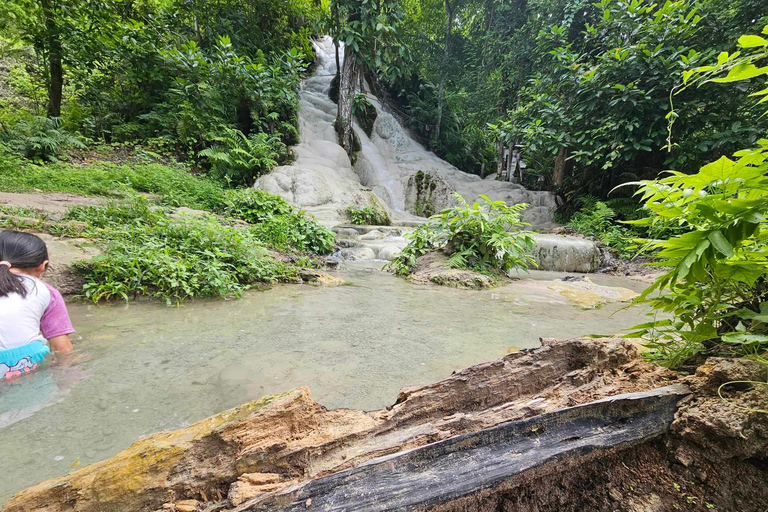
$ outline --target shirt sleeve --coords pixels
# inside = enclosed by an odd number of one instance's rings
[[[40,322],[40,327],[42,335],[47,339],[68,334],[75,332],[71,323],[65,302],[59,291],[46,283],[45,284],[51,294],[51,300],[48,306],[44,312]]]

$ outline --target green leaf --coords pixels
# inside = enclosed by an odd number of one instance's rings
[[[760,47],[768,45],[768,41],[762,37],[755,35],[745,35],[740,37],[738,41],[739,45],[744,48],[749,48]]]
[[[727,257],[732,257],[734,253],[731,245],[725,237],[720,230],[712,231],[708,236],[708,238],[716,250]]]

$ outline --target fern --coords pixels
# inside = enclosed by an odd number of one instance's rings
[[[27,158],[38,161],[57,161],[65,154],[66,150],[73,147],[85,149],[86,145],[78,138],[61,127],[60,118],[50,118],[42,116],[36,116],[27,121],[20,121],[3,134],[3,138],[7,141],[8,146],[21,153]]]
[[[287,148],[278,136],[261,133],[251,134],[247,136],[239,130],[222,126],[223,134],[214,138],[216,144],[199,152],[198,156],[207,158],[212,167],[212,174],[217,178],[236,186],[251,186],[258,176],[272,169],[277,163],[287,155]]]

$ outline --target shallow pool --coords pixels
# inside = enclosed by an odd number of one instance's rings
[[[284,285],[265,292],[249,292],[241,300],[188,302],[179,308],[144,302],[103,306],[70,304],[71,315],[78,332],[73,341],[85,361],[70,368],[45,368],[17,382],[0,386],[0,453],[4,453],[4,475],[0,482],[0,505],[19,489],[113,455],[140,437],[158,430],[179,428],[204,417],[261,396],[308,384],[316,401],[330,408],[346,407],[371,410],[393,404],[400,387],[433,382],[449,376],[453,370],[503,356],[509,347],[536,347],[539,337],[568,337],[589,334],[612,334],[645,320],[639,307],[624,309],[624,304],[609,304],[594,310],[581,310],[557,293],[524,279],[500,289],[479,292],[416,286],[378,270],[380,264],[349,263],[337,273],[351,283],[347,286],[321,289],[306,285]],[[643,284],[616,277],[592,276],[594,283],[642,290]],[[565,274],[533,272],[532,279],[553,279]]]

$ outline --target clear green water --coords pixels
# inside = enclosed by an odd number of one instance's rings
[[[154,302],[98,306],[71,303],[70,312],[76,328],[75,349],[88,360],[73,368],[45,368],[13,384],[0,385],[0,453],[4,453],[4,469],[0,484],[0,504],[21,488],[66,473],[77,460],[83,465],[110,457],[142,436],[158,430],[180,428],[209,415],[259,397],[308,384],[315,399],[329,408],[347,407],[370,410],[393,404],[400,387],[429,383],[449,376],[453,370],[503,356],[508,347],[536,347],[539,337],[568,337],[593,333],[612,334],[644,320],[638,307],[619,311],[624,305],[610,304],[587,312],[571,305],[554,292],[524,280],[500,289],[480,292],[416,286],[377,270],[372,264],[347,264],[347,269],[337,272],[352,285],[334,288],[288,285],[225,302],[198,301],[171,308]],[[641,290],[644,285],[618,277],[592,276],[595,283]],[[552,279],[563,274],[533,273],[533,279]]]

